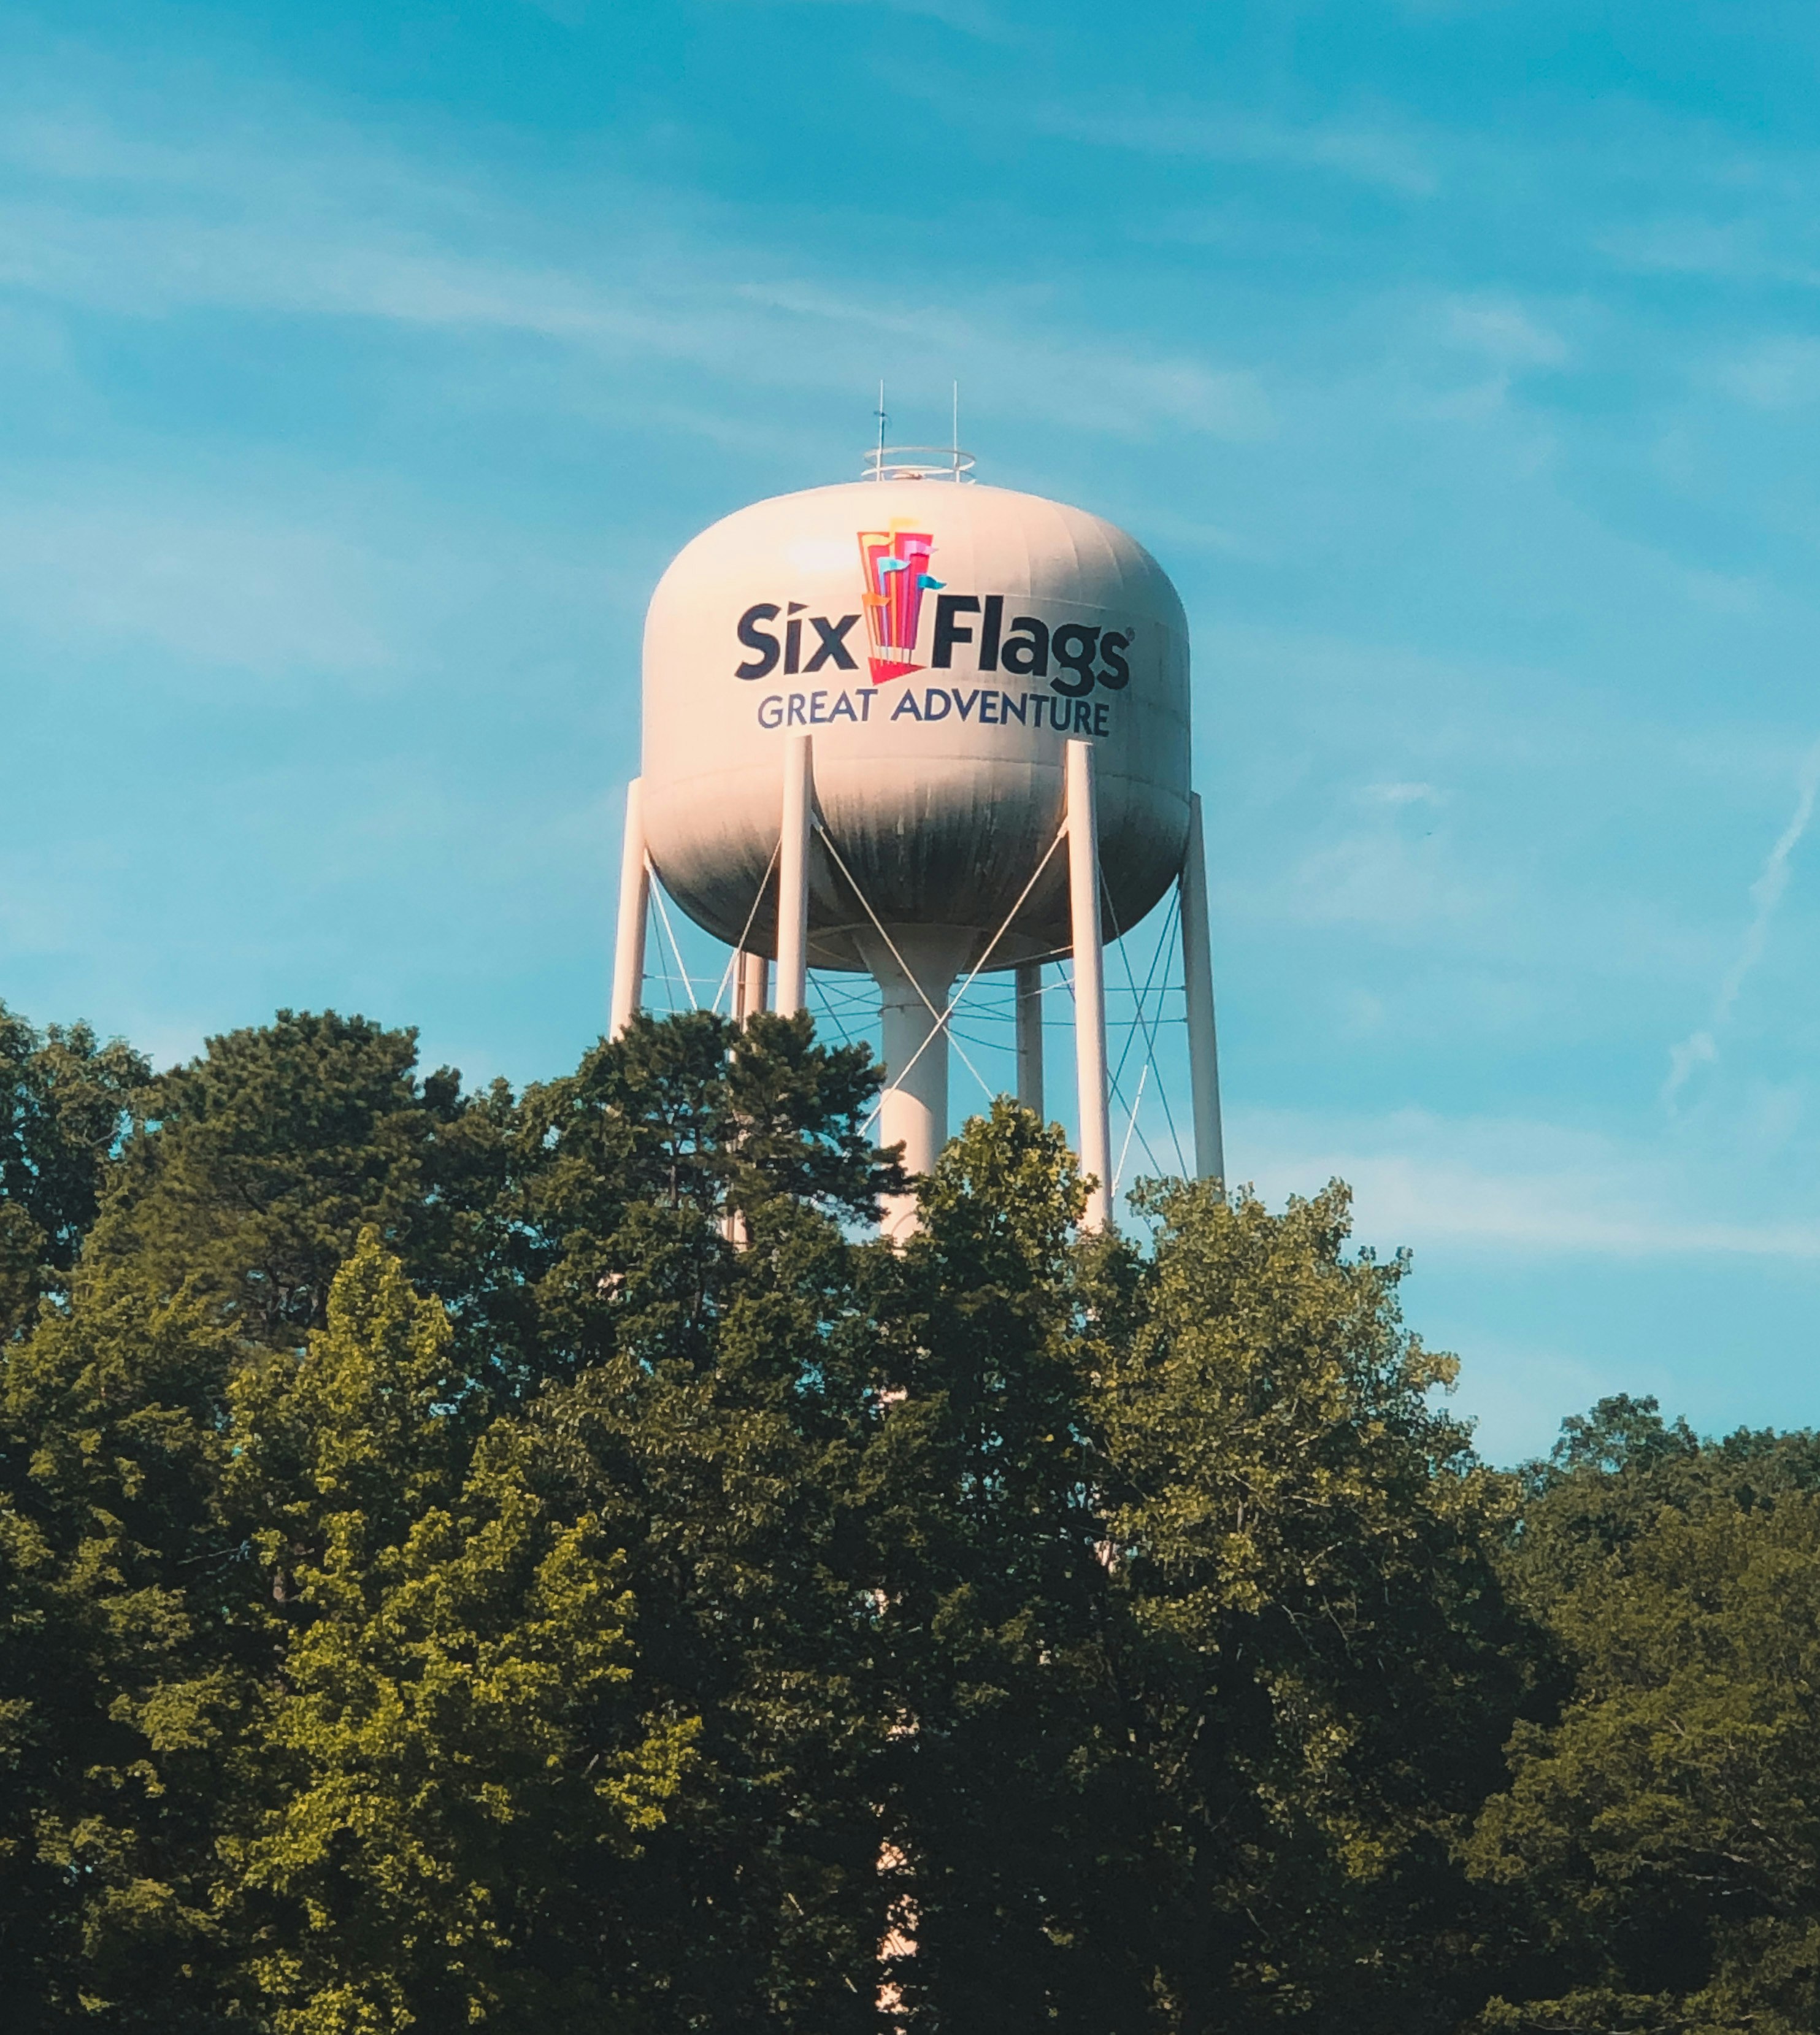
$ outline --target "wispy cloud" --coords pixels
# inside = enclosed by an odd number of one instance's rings
[[[969,4],[969,0],[729,0],[729,3],[748,6],[834,6],[872,9],[881,7],[889,12],[922,17],[980,40],[1004,43],[1015,39],[1012,29],[1000,17],[984,7]],[[531,0],[531,4],[543,4],[543,0]]]
[[[1567,359],[1569,349],[1565,340],[1520,303],[1507,299],[1455,299],[1447,305],[1448,337],[1508,367],[1558,366]]]
[[[598,193],[586,231],[567,243],[499,197],[352,145],[344,159],[328,135],[228,137],[216,146],[168,147],[119,134],[86,112],[60,122],[38,114],[0,124],[0,152],[21,165],[32,186],[0,205],[0,280],[19,297],[135,318],[163,318],[192,308],[386,324],[453,337],[514,336],[559,349],[599,372],[636,363],[697,371],[742,389],[852,389],[895,346],[934,358],[998,414],[1044,418],[1066,427],[1126,437],[1184,431],[1234,442],[1269,434],[1272,403],[1257,375],[1218,361],[1052,316],[1044,305],[982,315],[959,286],[884,295],[827,282],[789,251],[742,238],[735,221],[687,216],[661,194],[630,183]]]
[[[1728,364],[1719,377],[1724,389],[1753,408],[1771,412],[1784,412],[1803,408],[1820,399],[1820,343],[1807,338],[1784,337],[1762,341]]]
[[[397,660],[379,610],[385,563],[345,539],[304,525],[225,518],[219,506],[167,498],[161,502],[109,505],[0,502],[0,608],[13,626],[62,645],[104,647],[149,641],[187,661],[263,674],[298,666],[349,675],[378,673]]]
[[[1704,1216],[1690,1161],[1649,1142],[1623,1142],[1584,1129],[1530,1119],[1448,1117],[1413,1109],[1374,1118],[1320,1119],[1294,1112],[1237,1111],[1228,1137],[1233,1150],[1256,1156],[1245,1168],[1271,1196],[1302,1191],[1336,1175],[1353,1187],[1360,1236],[1380,1246],[1633,1258],[1694,1256],[1820,1261],[1820,1221]]]
[[[1770,849],[1749,894],[1753,910],[1737,954],[1720,983],[1707,1025],[1670,1048],[1670,1071],[1663,1090],[1664,1100],[1671,1105],[1698,1068],[1717,1060],[1719,1036],[1733,1012],[1747,980],[1762,959],[1775,916],[1788,886],[1791,857],[1810,826],[1820,784],[1820,743],[1804,757],[1799,774],[1795,807],[1788,822]]]
[[[1367,803],[1395,807],[1420,804],[1434,806],[1443,804],[1447,796],[1427,782],[1419,781],[1400,781],[1372,784],[1363,788],[1360,796]]]
[[[1811,253],[1799,250],[1790,234],[1778,245],[1759,216],[1741,220],[1681,217],[1612,228],[1597,237],[1600,249],[1622,267],[1645,273],[1698,276],[1736,282],[1774,282],[1809,288],[1820,283],[1820,265]]]
[[[1295,125],[1233,107],[1134,104],[1091,111],[1060,105],[1038,108],[1029,118],[1037,131],[1095,145],[1156,156],[1185,157],[1336,175],[1409,197],[1426,197],[1437,189],[1438,175],[1426,153],[1407,135],[1389,127],[1326,122]]]

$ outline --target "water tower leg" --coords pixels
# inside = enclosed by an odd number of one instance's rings
[[[735,949],[733,964],[733,1021],[737,1029],[744,1029],[755,1014],[767,1007],[770,962],[765,956],[741,949]],[[738,1210],[728,1210],[722,1217],[722,1234],[736,1247],[743,1247],[748,1240],[743,1215]]]
[[[642,780],[635,779],[627,788],[611,1008],[610,1036],[616,1037],[624,1030],[642,1001],[646,923],[649,907],[650,877],[642,814]]]
[[[1196,1174],[1200,1177],[1223,1182],[1225,1175],[1201,802],[1198,795],[1191,795],[1191,816],[1187,849],[1180,881],[1180,903]]]
[[[741,950],[735,956],[733,1021],[742,1029],[755,1013],[765,1010],[768,1006],[770,961],[765,955]]]
[[[786,736],[779,865],[776,1008],[782,1015],[793,1016],[806,1006],[808,856],[812,811],[812,738],[806,734]]]
[[[1020,965],[1015,970],[1016,1029],[1017,1069],[1017,1098],[1020,1104],[1041,1118],[1044,1113],[1044,1084],[1042,965],[1038,962]]]
[[[1082,1172],[1098,1181],[1089,1194],[1083,1222],[1088,1228],[1103,1229],[1110,1224],[1110,1143],[1094,744],[1072,739],[1066,745],[1066,802],[1075,994],[1080,1160]]]

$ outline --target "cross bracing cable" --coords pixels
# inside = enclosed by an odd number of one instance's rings
[[[820,1000],[831,1022],[839,1032],[842,1045],[853,1043],[853,1038],[844,1021],[834,1008],[820,981],[812,972],[808,977],[809,986]]]
[[[1144,1088],[1151,1069],[1151,1063],[1147,1060],[1142,1070],[1125,1140],[1114,1168],[1110,1194],[1115,1198],[1121,1179],[1133,1133],[1136,1130],[1138,1110],[1140,1107]]]
[[[1160,1017],[1147,1016],[1147,1006],[1152,982],[1167,950],[1171,932],[1179,931],[1178,900],[1173,899],[1159,935],[1144,991],[1136,997],[1135,1022],[1144,1030],[1149,1065],[1155,1069],[1159,1093],[1181,1175],[1185,1177],[1189,1172],[1174,1119],[1168,1089],[1158,1061],[1156,1032]]]
[[[672,974],[669,958],[665,956],[662,939],[652,935],[651,922],[657,910],[655,886],[649,885],[647,890],[645,915],[647,954],[654,950],[660,965],[646,971],[661,982],[664,987],[666,1014],[674,1014],[677,1008],[674,995],[676,977]]]
[[[1137,991],[1129,954],[1121,939],[1119,942],[1121,961],[1125,971],[1128,987],[1134,996],[1136,1022],[1144,1032],[1147,1065],[1156,1065],[1156,1047],[1153,1027],[1146,1022],[1146,1002],[1176,918],[1179,900],[1172,899],[1154,951],[1144,992]],[[1181,1174],[1185,1177],[1189,1172],[1165,1085],[1158,1070],[1159,1091]],[[1116,910],[1102,874],[1102,890],[1117,926]],[[1128,1036],[1124,1053],[1128,1055],[1134,1038]],[[1122,1072],[1124,1055],[1119,1065]]]
[[[927,1035],[903,1070],[891,1078],[900,1082],[912,1069],[936,1033],[944,1031],[960,1000],[979,975],[1066,836],[1065,825],[1057,834],[1010,911],[984,950],[980,958],[951,998],[945,1012],[936,1014],[933,1002],[918,983],[918,994],[936,1021],[935,1029]],[[822,829],[823,839],[898,964],[913,983],[916,982],[836,850],[825,829]],[[993,1093],[963,1051],[960,1056],[990,1100]],[[869,1130],[882,1109],[882,1096],[864,1128]]]
[[[1147,1044],[1148,1031],[1144,1026],[1144,1002],[1149,993],[1170,926],[1167,916],[1152,957],[1144,991],[1136,990],[1129,968],[1129,956],[1121,953],[1127,972],[1126,993],[1132,994],[1136,999],[1136,1013],[1132,1018],[1121,1021],[1121,1027],[1129,1034],[1115,1071],[1114,1078],[1122,1073],[1137,1030],[1144,1029]]]
[[[977,963],[951,999],[946,1010],[940,1012],[903,958],[822,823],[818,819],[816,827],[835,864],[850,886],[894,961],[916,991],[936,1024],[904,1067],[891,1078],[899,1083],[918,1061],[934,1036],[947,1031],[952,1013],[1013,920],[1064,834],[1059,833]],[[959,1056],[989,1100],[993,1093],[963,1051]],[[865,1127],[869,1129],[882,1108],[882,1098]]]
[[[729,992],[740,954],[745,950],[745,942],[764,897],[773,869],[776,867],[781,851],[782,840],[771,852],[738,939],[732,950],[716,992],[713,1008],[718,1012],[722,996]]]
[[[1142,1128],[1136,1126],[1136,1113],[1133,1110],[1131,1119],[1138,1141],[1143,1146],[1146,1154],[1159,1174],[1165,1170],[1157,1158]],[[1113,1099],[1124,1107],[1124,1098],[1115,1081],[1109,1085]],[[1063,977],[1072,999],[1074,995],[1074,985],[1072,973],[1064,970]],[[1076,1007],[1078,1022],[1078,1002]]]
[[[647,856],[645,867],[651,879],[649,888],[676,963],[679,974],[692,1010],[699,1008],[663,897],[661,889]]]

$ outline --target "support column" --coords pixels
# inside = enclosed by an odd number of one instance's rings
[[[1198,794],[1191,794],[1189,832],[1180,883],[1180,903],[1196,1175],[1224,1183],[1225,1172],[1201,802]]]
[[[769,999],[770,962],[766,955],[740,950],[735,954],[733,981],[733,1021],[742,1029],[756,1013],[767,1009]]]
[[[876,931],[855,935],[862,956],[879,984],[881,998],[881,1040],[887,1083],[881,1097],[877,1142],[887,1147],[902,1142],[903,1168],[913,1175],[931,1172],[948,1136],[949,1048],[946,1032],[936,1029],[936,1014],[946,1010],[954,979],[971,951],[975,937],[970,931],[943,927],[899,927],[891,928],[891,947]],[[887,1198],[882,1228],[886,1236],[901,1239],[918,1227],[917,1203],[914,1195]]]
[[[1083,1222],[1088,1229],[1106,1229],[1111,1221],[1111,1160],[1094,744],[1072,739],[1066,745],[1066,805],[1074,980],[1080,1160],[1082,1174],[1095,1177]]]
[[[736,948],[733,959],[732,1015],[735,1027],[743,1030],[755,1014],[767,1007],[770,965],[767,956]],[[722,1227],[725,1239],[737,1247],[744,1247],[748,1240],[744,1215],[736,1209],[728,1209],[723,1216]]]
[[[611,1007],[609,1036],[616,1037],[624,1031],[642,1003],[650,890],[650,875],[642,813],[642,779],[635,779],[627,786]]]
[[[776,1009],[781,1015],[793,1016],[806,1006],[808,855],[812,810],[812,737],[806,734],[786,737],[778,887],[776,992]]]
[[[1018,1101],[1040,1119],[1045,1115],[1042,964],[1020,964],[1014,971]]]

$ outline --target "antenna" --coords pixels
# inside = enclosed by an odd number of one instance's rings
[[[973,456],[961,449],[959,439],[959,380],[952,384],[952,437],[950,446],[887,446],[887,436],[890,419],[885,407],[885,382],[880,378],[876,415],[878,427],[876,447],[865,454],[863,478],[880,482],[944,479],[965,484],[975,463]]]

